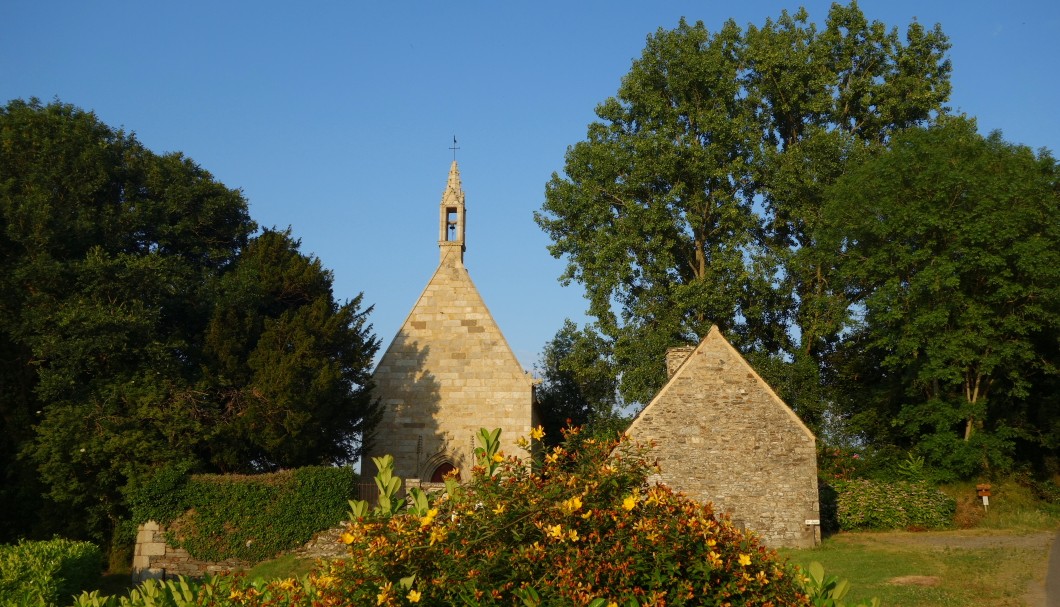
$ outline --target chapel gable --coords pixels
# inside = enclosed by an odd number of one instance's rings
[[[374,373],[375,393],[382,406],[381,420],[372,438],[369,456],[389,454],[395,458],[394,473],[404,479],[437,480],[454,468],[465,480],[474,462],[475,437],[479,428],[501,428],[502,449],[510,454],[518,452],[514,440],[529,433],[535,422],[532,378],[523,370],[474,284],[464,264],[467,213],[458,165],[453,162],[439,208],[439,265],[392,342],[388,345]]]

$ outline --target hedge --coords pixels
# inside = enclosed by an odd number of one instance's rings
[[[861,479],[846,481],[833,481],[831,485],[836,495],[836,518],[840,529],[845,530],[933,529],[951,527],[957,502],[927,482],[883,482]]]

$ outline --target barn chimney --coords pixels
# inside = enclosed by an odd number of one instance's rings
[[[680,346],[668,348],[666,352],[666,356],[667,378],[671,377],[675,374],[677,370],[691,354],[695,350],[696,346],[688,345]]]

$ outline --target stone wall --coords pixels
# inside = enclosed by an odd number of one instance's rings
[[[661,467],[660,481],[700,501],[713,503],[718,513],[729,513],[735,522],[757,533],[769,546],[812,547],[820,542],[815,437],[714,327],[705,339],[678,365],[668,383],[632,423],[627,433],[636,440],[657,443],[653,453]]]
[[[207,562],[194,559],[186,550],[169,546],[164,539],[165,529],[155,521],[149,521],[139,526],[135,548],[132,569],[132,577],[134,584],[149,579],[167,579],[179,576],[198,577],[230,571],[239,571],[249,568],[249,564],[238,560],[231,560],[219,562]]]

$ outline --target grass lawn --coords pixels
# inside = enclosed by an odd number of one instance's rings
[[[827,539],[820,547],[810,550],[787,550],[782,552],[792,561],[804,567],[812,561],[821,562],[827,574],[848,579],[852,586],[846,602],[850,606],[877,596],[886,607],[919,607],[960,605],[1005,606],[1022,606],[1033,600],[1034,590],[1042,588],[1053,531],[1037,531],[1016,535],[1008,531],[982,530],[966,530],[928,533],[897,532],[863,533],[842,533]]]
[[[958,518],[976,526],[970,529],[926,532],[874,532],[840,533],[825,539],[821,546],[812,550],[781,550],[791,561],[804,567],[813,561],[819,561],[827,574],[850,580],[851,589],[845,600],[849,606],[879,596],[884,607],[938,607],[956,605],[1011,607],[1044,605],[1044,582],[1050,547],[1060,521],[1055,505],[1038,502],[1013,483],[996,484],[989,512],[984,512],[974,497],[974,484],[943,489],[958,499]]]

